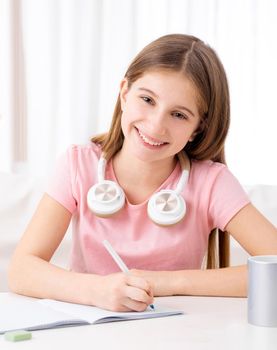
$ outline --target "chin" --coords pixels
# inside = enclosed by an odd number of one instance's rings
[[[141,152],[135,151],[132,153],[135,158],[142,162],[146,163],[150,163],[159,161],[173,157],[172,155],[152,154],[148,154]]]

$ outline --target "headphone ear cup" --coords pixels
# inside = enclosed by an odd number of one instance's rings
[[[87,194],[87,202],[88,206],[93,213],[98,216],[103,217],[108,217],[116,213],[124,206],[125,202],[125,195],[123,191],[120,186],[118,186],[115,182],[107,180],[103,180],[90,188]]]
[[[184,200],[182,196],[178,194],[173,190],[163,190],[157,193],[156,193],[149,199],[148,203],[147,212],[148,210],[148,215],[154,223],[164,226],[168,226],[173,225],[177,223],[182,220],[185,215],[186,211],[186,205]]]

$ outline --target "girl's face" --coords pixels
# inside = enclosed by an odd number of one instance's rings
[[[181,73],[168,70],[157,70],[147,72],[133,83],[128,90],[128,84],[126,79],[122,80],[120,93],[122,113],[122,130],[125,137],[123,148],[143,161],[155,161],[162,160],[166,158],[171,159],[186,145],[188,141],[192,141],[195,135],[200,122],[200,118],[197,105],[197,93],[192,83],[185,77]]]

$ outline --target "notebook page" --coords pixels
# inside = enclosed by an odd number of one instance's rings
[[[182,311],[166,308],[166,309],[155,305],[155,311],[149,308],[143,312],[115,312],[106,310],[91,306],[83,305],[52,300],[47,299],[43,299],[38,302],[54,310],[65,313],[72,316],[72,318],[77,318],[82,319],[92,324],[98,323],[134,319],[152,318],[157,317],[167,316],[180,314],[184,313]]]
[[[0,334],[10,330],[27,329],[32,330],[37,329],[52,328],[64,324],[68,324],[68,325],[78,323],[84,324],[83,320],[72,320],[72,316],[64,313],[60,311],[49,308],[40,303],[35,299],[24,297],[9,293],[0,293]]]

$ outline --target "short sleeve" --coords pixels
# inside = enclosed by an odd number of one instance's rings
[[[225,165],[218,174],[214,182],[210,195],[209,213],[213,228],[218,228],[224,230],[229,221],[246,205],[250,202],[249,198],[239,182]]]
[[[76,180],[76,167],[74,153],[74,148],[72,145],[68,150],[58,157],[54,171],[48,182],[45,192],[72,213],[76,210],[77,202],[73,192],[74,184]]]

